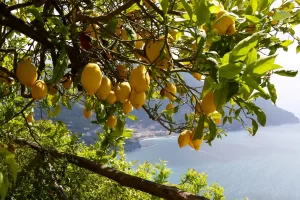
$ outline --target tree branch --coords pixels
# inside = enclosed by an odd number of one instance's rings
[[[91,171],[98,174],[106,177],[115,181],[121,185],[142,191],[165,199],[176,200],[208,200],[205,197],[199,196],[180,190],[177,188],[172,186],[168,186],[160,184],[137,177],[127,174],[123,172],[88,159],[74,155],[66,153],[59,152],[55,150],[47,150],[47,153],[54,158],[61,159],[65,159],[69,162],[77,166]],[[45,152],[45,149],[43,149],[36,144],[31,142],[24,139],[16,139],[15,142],[20,145],[26,145],[35,150],[41,152]]]
[[[27,23],[13,15],[11,13],[6,4],[2,3],[0,3],[0,24],[7,26],[21,33],[44,45],[45,47],[50,48],[50,49],[55,47],[55,46],[51,40],[46,36],[41,33],[41,31],[38,31],[37,28],[32,25]]]

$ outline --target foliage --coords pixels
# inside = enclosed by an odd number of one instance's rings
[[[211,145],[215,138],[221,138],[224,132],[218,122],[222,119],[223,124],[237,120],[248,130],[251,135],[255,135],[259,127],[265,125],[267,119],[262,109],[255,105],[256,98],[262,98],[272,101],[275,105],[277,98],[276,89],[269,78],[274,74],[292,77],[297,76],[297,71],[289,71],[276,64],[277,49],[282,49],[287,51],[290,45],[298,43],[296,50],[300,50],[300,40],[294,32],[300,20],[299,1],[283,1],[279,7],[273,7],[275,0],[249,0],[245,1],[229,0],[154,0],[109,0],[25,1],[5,0],[0,3],[0,114],[1,134],[4,144],[11,148],[13,141],[21,137],[37,144],[44,149],[49,148],[82,156],[106,164],[121,168],[128,173],[135,173],[126,167],[133,167],[124,160],[115,160],[118,149],[122,149],[124,140],[132,136],[132,131],[125,128],[126,118],[136,119],[136,116],[124,114],[122,102],[114,100],[120,82],[129,82],[132,90],[126,96],[135,108],[147,113],[150,118],[157,121],[171,133],[180,133],[186,130],[194,130],[192,140],[205,140]],[[51,196],[63,185],[68,193],[75,199],[91,190],[108,195],[114,190],[134,198],[139,193],[127,188],[123,188],[110,181],[73,166],[64,160],[54,160],[48,155],[44,155],[22,146],[20,152],[16,154],[16,161],[19,166],[19,173],[26,179],[32,177],[30,186],[25,190],[24,181],[11,192],[12,196],[33,198],[32,195]],[[60,121],[53,126],[50,122],[28,120],[33,108],[37,108],[42,111],[46,109],[48,118],[55,118],[59,113],[62,105],[70,109],[76,103],[85,104],[86,118],[90,117],[91,109],[95,114],[97,119],[91,122],[103,127],[94,145],[90,146],[78,142],[79,136],[71,134]],[[95,72],[99,80],[91,88],[101,85],[101,76],[109,78],[111,82],[110,100],[100,100],[98,95],[93,95],[94,90],[87,93],[81,77],[83,70],[88,63],[95,63]],[[216,186],[205,189],[205,183],[196,178],[196,172],[189,170],[179,187],[211,198],[222,199],[222,190]],[[136,173],[143,177],[148,178],[160,183],[166,183],[170,172],[163,165],[155,166],[144,164]],[[41,88],[47,86],[41,90],[33,85],[24,85],[20,83],[21,78],[29,76],[26,71],[22,74],[16,73],[19,63],[26,60],[36,67]],[[2,198],[5,194],[8,178],[15,182],[15,168],[10,154],[3,150],[2,155],[8,160],[9,168],[2,171],[8,176],[2,176]],[[181,109],[185,110],[185,121],[180,124],[171,117]],[[199,74],[204,76],[198,86],[191,86],[188,80],[194,76],[199,78]],[[107,119],[113,115],[117,117],[117,126],[108,126]],[[29,170],[30,159],[35,159],[37,170]],[[252,121],[252,127],[244,123],[241,114]],[[166,101],[171,101],[173,108],[166,110],[163,106]],[[99,180],[109,184],[93,185],[93,181]],[[135,70],[135,77],[131,76],[132,72],[142,65],[142,71]],[[289,39],[282,39],[281,35],[286,35]],[[77,189],[67,189],[77,185]],[[83,77],[88,84],[88,77]],[[32,95],[33,88],[37,95]],[[87,76],[96,75],[89,72]],[[89,183],[80,185],[81,181]],[[140,98],[132,97],[133,93]],[[122,72],[120,66],[125,66]],[[190,183],[191,177],[195,180]],[[92,199],[97,196],[88,196]]]

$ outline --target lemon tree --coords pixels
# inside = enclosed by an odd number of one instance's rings
[[[204,141],[212,145],[215,138],[221,138],[225,133],[221,126],[236,120],[255,136],[259,126],[265,126],[267,119],[264,111],[255,104],[256,98],[263,98],[276,104],[276,89],[270,78],[273,74],[292,77],[296,76],[297,71],[290,71],[275,63],[279,49],[286,51],[295,43],[297,53],[300,51],[300,40],[295,32],[300,20],[299,1],[251,0],[244,1],[226,0],[112,0],[25,1],[6,0],[0,3],[0,70],[1,126],[9,125],[15,120],[24,121],[27,128],[27,142],[19,142],[18,134],[2,132],[7,136],[25,146],[46,151],[38,137],[34,136],[32,112],[33,107],[47,110],[49,117],[56,118],[62,105],[70,109],[77,103],[84,105],[82,109],[83,116],[88,119],[95,113],[96,118],[93,123],[103,127],[100,134],[103,139],[97,152],[104,152],[106,158],[100,161],[105,164],[111,159],[115,158],[119,147],[123,148],[123,140],[132,136],[131,131],[125,128],[126,118],[137,119],[131,113],[134,109],[145,113],[172,134],[179,133],[178,142],[180,148],[189,145],[198,151]],[[163,198],[177,197],[181,193],[167,188],[171,192],[167,194],[161,193],[159,187],[140,187],[138,182],[115,178],[102,167],[98,173],[123,184]],[[75,155],[64,155],[51,152],[49,157],[64,158],[69,162],[75,159],[75,164],[88,168],[93,164],[87,166],[82,164],[83,160]],[[184,112],[184,122],[177,122],[172,116]],[[185,198],[200,198],[186,192]],[[198,86],[191,85],[190,78],[197,80]],[[244,118],[248,119],[253,123],[245,124]]]

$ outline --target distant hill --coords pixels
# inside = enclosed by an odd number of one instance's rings
[[[83,117],[83,105],[77,104],[72,106],[72,110],[62,106],[60,114],[57,116],[56,120],[61,120],[65,122],[70,130],[74,132],[80,133],[84,133],[83,139],[88,143],[92,143],[96,134],[95,133],[101,130],[101,126],[94,124],[89,123],[95,119],[94,113],[91,119],[87,120]],[[131,113],[138,117],[138,121],[127,120],[127,126],[135,130],[135,138],[161,136],[168,134],[159,123],[151,120],[145,111],[142,109],[138,111],[136,109]],[[258,99],[256,103],[260,107],[261,107],[266,114],[267,118],[267,126],[274,126],[284,124],[288,124],[299,123],[299,119],[292,113],[273,105],[271,101],[267,101],[263,99]],[[180,108],[178,112],[172,116],[179,123],[184,121],[184,114],[187,113],[193,112],[190,107],[185,105]],[[189,75],[184,75],[185,80],[188,80],[191,86],[201,86],[204,82],[198,81]],[[231,131],[238,130],[242,128],[240,124],[234,121],[233,120],[233,124],[225,124],[224,128]],[[140,145],[133,139],[127,142],[136,144],[134,145]],[[163,109],[168,102],[166,99],[162,108]],[[251,121],[244,120],[250,125]]]

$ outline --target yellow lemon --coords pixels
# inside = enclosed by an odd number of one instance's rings
[[[116,116],[112,115],[108,117],[107,121],[107,125],[112,128],[114,128],[115,127],[117,123],[117,120]]]
[[[110,104],[114,104],[115,103],[117,99],[114,91],[110,91],[110,92],[106,98],[106,100],[105,98],[106,102],[108,102]]]
[[[133,107],[130,101],[128,100],[127,100],[123,103],[122,108],[125,115],[126,113],[126,115],[130,113],[131,111],[132,113]]]
[[[34,84],[38,77],[37,70],[33,64],[32,64],[30,60],[22,60],[18,65],[16,69],[16,75],[21,84],[25,85],[26,86],[30,87]]]
[[[62,86],[66,89],[70,89],[72,85],[72,77],[70,76],[63,78],[62,82]]]
[[[147,57],[150,62],[151,63],[155,63],[155,64],[160,62],[164,59],[166,59],[169,61],[171,58],[170,52],[168,50],[164,39],[161,39],[153,41],[154,40],[152,40],[146,43],[145,48],[145,52]]]
[[[118,65],[117,68],[118,73],[121,78],[127,78],[128,70],[126,67],[127,66],[122,65]]]
[[[192,74],[195,79],[199,81],[201,80],[202,75],[199,73],[195,72]]]
[[[190,136],[190,140],[189,144],[192,148],[196,150],[200,150],[201,145],[203,141],[203,136],[201,139],[197,139],[193,140],[194,134],[195,136],[196,128],[194,128],[192,134]]]
[[[49,94],[54,95],[58,93],[58,90],[56,85],[50,84],[48,86],[47,84],[47,89]]]
[[[150,84],[150,77],[145,66],[141,65],[132,70],[129,81],[130,84],[132,89],[139,93],[140,92],[144,92],[149,88]]]
[[[220,16],[220,17],[216,19],[212,27],[212,28],[217,30],[219,36],[220,35],[227,35],[225,34],[231,35],[235,33],[235,23],[233,19],[231,17],[227,16],[223,16],[224,13]],[[224,12],[225,12],[226,11],[221,11],[221,13]]]
[[[99,39],[100,37],[100,33],[98,25],[93,24],[89,24],[85,31],[85,33],[87,33],[92,37],[95,39]],[[96,33],[95,31],[96,29]]]
[[[103,77],[101,82],[100,86],[96,92],[97,95],[100,100],[105,100],[109,94],[111,90],[112,86],[111,85],[111,80],[109,78],[105,77]]]
[[[166,106],[166,110],[170,110],[174,109],[174,105],[171,103]]]
[[[102,78],[102,73],[99,66],[95,63],[90,63],[85,66],[81,75],[81,83],[83,87],[89,94],[90,95],[92,95],[97,91],[100,86]]]
[[[137,34],[136,39],[138,41],[135,42],[135,46],[137,49],[141,49],[144,43],[141,39],[142,39],[141,36]]]
[[[92,115],[92,111],[91,110],[87,110],[85,107],[83,111],[83,116],[87,119],[89,119]]]
[[[34,120],[33,114],[31,113],[27,115],[26,119],[28,123],[32,123]]]
[[[127,82],[121,82],[123,83],[119,83],[115,88],[115,91],[114,89],[117,99],[122,103],[124,103],[129,97],[131,90],[130,84]]]
[[[214,101],[214,94],[213,92],[209,92],[203,99],[200,106],[201,106],[202,111],[207,115],[214,112],[215,110],[216,112],[216,107]]]
[[[145,92],[142,92],[138,93],[135,91],[131,91],[129,99],[134,108],[138,110],[144,105],[146,100],[146,96]]]
[[[127,70],[126,66],[122,65],[118,65],[117,68],[118,75],[119,75],[121,79],[126,79],[128,75],[128,68]]]
[[[189,144],[190,139],[190,135],[193,133],[189,130],[184,130],[178,137],[178,144],[180,148],[181,148]]]
[[[47,86],[44,81],[40,80],[37,80],[32,86],[31,94],[33,99],[38,100],[40,100],[44,98],[45,96],[46,98],[47,92]]]
[[[165,89],[165,96],[171,100],[172,101],[174,101],[176,98],[177,89],[175,85],[172,83],[168,82],[167,85],[167,87]]]

